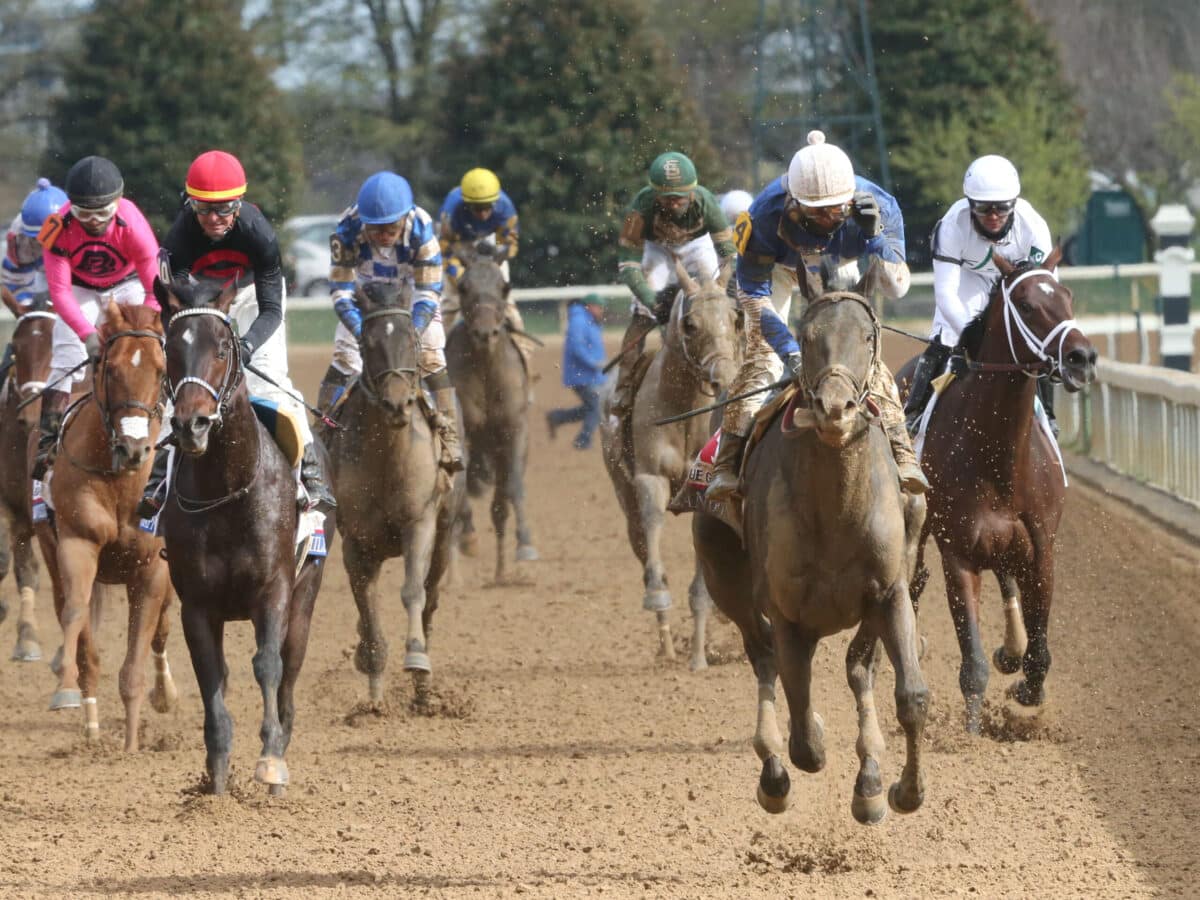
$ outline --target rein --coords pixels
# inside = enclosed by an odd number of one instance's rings
[[[1021,273],[1010,283],[1002,278],[1000,284],[1001,294],[1004,305],[1004,322],[1007,341],[1012,359],[1012,363],[991,363],[966,360],[968,371],[986,373],[1019,372],[1031,378],[1055,375],[1063,370],[1063,347],[1070,331],[1081,331],[1075,318],[1060,321],[1044,338],[1039,338],[1026,323],[1012,300],[1013,291],[1022,282],[1034,276],[1046,276],[1058,283],[1051,271],[1040,268],[1034,268]],[[1019,360],[1013,334],[1014,328],[1025,344],[1026,348],[1039,359],[1037,363],[1024,363]],[[1055,355],[1048,353],[1047,349],[1057,337],[1057,345]]]
[[[23,312],[17,320],[13,334],[14,339],[22,324],[28,320],[40,318],[44,319],[57,320],[57,315],[53,312],[38,310]],[[39,393],[46,387],[47,381],[34,381],[22,382],[16,386],[19,395],[23,395],[30,391],[35,391]],[[14,365],[14,377],[16,373]]]
[[[378,382],[390,376],[404,377],[417,374],[418,370],[416,366],[390,368],[378,373],[369,372],[365,362],[364,354],[364,364],[359,383],[370,401],[379,406],[381,399],[379,393]],[[389,317],[402,317],[411,320],[412,316],[411,311],[405,308],[395,307],[374,310],[365,314],[362,318],[363,325],[374,319]],[[419,353],[418,339],[414,330],[412,342],[415,356]],[[361,334],[359,340],[361,355],[362,349],[362,339]]]
[[[804,327],[815,311],[826,305],[849,300],[860,305],[867,313],[872,326],[872,355],[866,370],[860,378],[848,367],[839,363],[832,363],[819,370],[810,382],[802,368],[798,383],[798,387],[807,400],[810,407],[815,404],[815,393],[826,379],[839,376],[848,382],[857,394],[856,404],[862,412],[868,409],[869,385],[870,376],[880,358],[880,324],[876,313],[865,299],[851,292],[836,292],[821,296],[809,304],[800,320],[797,330],[802,332]]]

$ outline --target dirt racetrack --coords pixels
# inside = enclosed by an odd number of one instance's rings
[[[433,717],[411,714],[408,678],[393,671],[385,716],[361,712],[367,682],[351,667],[356,617],[339,555],[331,558],[300,683],[288,794],[275,800],[249,779],[258,750],[259,693],[251,672],[251,627],[239,622],[229,630],[230,706],[235,718],[234,788],[223,798],[196,794],[203,763],[202,710],[176,614],[169,652],[182,700],[173,714],[143,713],[145,752],[122,754],[116,675],[124,649],[124,602],[113,600],[102,627],[101,742],[85,746],[78,713],[45,711],[55,681],[46,665],[9,662],[16,611],[0,630],[0,896],[153,897],[564,896],[663,897],[1195,897],[1200,828],[1196,698],[1200,689],[1199,550],[1091,489],[1073,484],[1060,537],[1048,709],[1037,720],[1013,720],[1002,699],[1009,677],[991,673],[988,736],[973,740],[962,733],[955,644],[939,576],[921,608],[933,709],[927,736],[927,797],[922,810],[867,829],[850,818],[856,720],[842,665],[846,639],[828,641],[818,652],[814,696],[826,723],[828,769],[814,777],[792,770],[793,808],[774,818],[754,800],[759,765],[750,745],[755,713],[755,684],[731,625],[713,624],[709,653],[719,663],[700,674],[656,662],[653,617],[641,610],[641,578],[597,450],[575,452],[566,433],[550,445],[541,412],[571,396],[557,385],[558,346],[542,351],[529,478],[532,524],[541,562],[519,564],[520,583],[494,586],[487,507],[476,505],[482,552],[462,565],[462,585],[445,593],[431,649],[439,705]],[[667,559],[676,593],[675,633],[687,635],[686,586],[691,560],[689,524],[679,519],[668,528]],[[886,670],[876,691],[888,748],[885,779],[895,778],[904,754]],[[312,397],[328,351],[294,352],[298,383]],[[989,651],[1001,638],[1002,609],[993,583],[984,615]],[[58,643],[44,576],[38,610],[47,656]],[[394,648],[404,632],[396,579],[388,615]]]

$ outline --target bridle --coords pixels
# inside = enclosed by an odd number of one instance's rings
[[[1052,272],[1043,268],[1032,268],[1018,274],[1009,284],[1006,276],[1001,277],[999,284],[1003,306],[1003,313],[1006,336],[1012,363],[992,363],[967,361],[967,369],[977,372],[1019,372],[1031,378],[1046,376],[1053,379],[1061,374],[1063,367],[1063,348],[1067,337],[1072,330],[1082,332],[1074,318],[1062,320],[1053,327],[1044,338],[1039,338],[1027,324],[1012,299],[1015,288],[1024,281],[1035,276],[1045,276],[1058,283]],[[1014,338],[1014,330],[1026,347],[1037,359],[1037,363],[1021,362],[1017,354],[1017,344]],[[1052,353],[1046,351],[1057,338],[1057,344]]]
[[[862,375],[858,375],[848,367],[840,363],[832,363],[819,370],[810,381],[802,368],[798,378],[798,386],[806,398],[810,407],[815,405],[816,392],[827,378],[839,377],[849,382],[856,396],[856,403],[860,410],[866,408],[870,389],[870,377],[880,358],[880,325],[877,315],[868,302],[860,295],[850,292],[839,291],[823,295],[810,303],[801,317],[797,330],[802,333],[805,326],[817,311],[824,306],[844,301],[855,302],[866,311],[872,326],[872,351],[870,361]]]
[[[21,314],[16,323],[13,334],[15,340],[16,333],[26,321],[36,319],[44,319],[57,320],[57,315],[52,312],[40,310],[32,310]],[[31,380],[16,385],[18,395],[24,397],[39,393],[46,387],[47,382],[43,380]],[[14,377],[16,368],[14,365]]]
[[[711,391],[705,389],[707,375],[713,362],[729,357],[715,347],[698,360],[688,345],[687,334],[682,324],[694,311],[694,300],[703,298],[694,298],[688,295],[685,288],[683,298],[677,298],[675,302],[678,312],[673,311],[672,317],[678,320],[679,326],[676,330],[679,347],[685,363],[699,379],[699,392],[705,396],[715,397],[717,392],[715,388]]]
[[[410,310],[402,307],[387,307],[374,310],[363,315],[362,320],[363,328],[359,338],[359,348],[364,360],[362,371],[359,382],[369,400],[376,405],[381,405],[380,386],[383,380],[390,376],[403,377],[416,376],[418,370],[416,366],[390,368],[377,373],[368,371],[362,344],[367,322],[388,317],[402,317],[411,320],[412,315]],[[419,343],[415,330],[412,330],[412,341],[415,359],[419,354]]]
[[[175,383],[167,379],[168,394],[172,402],[176,404],[178,392],[187,384],[195,384],[203,388],[217,403],[217,413],[211,427],[215,431],[220,427],[227,413],[234,395],[244,376],[241,355],[241,348],[236,336],[232,320],[227,314],[213,307],[195,307],[181,310],[172,314],[168,327],[168,334],[175,328],[178,322],[192,317],[205,316],[217,319],[228,330],[228,338],[220,343],[216,358],[223,361],[230,353],[233,358],[232,364],[227,364],[220,388],[215,387],[201,377],[188,374]]]

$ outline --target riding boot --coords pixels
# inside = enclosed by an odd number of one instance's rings
[[[433,393],[439,416],[438,429],[443,445],[441,465],[452,474],[462,471],[464,466],[457,428],[457,409],[455,389],[451,386],[438,388]]]
[[[748,437],[723,430],[714,462],[713,476],[705,491],[705,499],[711,501],[720,501],[730,498],[738,491],[740,482],[740,469],[742,458]]]
[[[917,361],[904,410],[907,429],[910,434],[915,435],[919,427],[922,416],[931,396],[933,380],[941,374],[951,351],[935,338],[927,347]]]
[[[166,478],[170,451],[167,446],[161,446],[156,451],[151,471],[141,499],[136,509],[137,516],[141,519],[152,519],[163,507],[166,497],[166,491],[164,483]]]
[[[1038,395],[1049,422],[1053,434],[1056,440],[1059,434],[1059,429],[1054,410],[1054,386],[1049,378],[1043,377],[1038,380],[1037,387]]]
[[[642,356],[646,337],[658,326],[655,318],[635,313],[622,339],[618,369],[618,375],[610,407],[610,413],[620,419],[624,417],[632,406],[633,399],[630,381],[635,363]]]
[[[344,392],[351,376],[340,371],[331,365],[327,370],[320,385],[316,407],[325,415],[329,415]]]
[[[924,494],[929,488],[929,484],[916,458],[907,429],[902,423],[885,424],[885,432],[889,440],[898,471],[898,476],[902,489],[908,494]]]
[[[63,417],[70,400],[70,393],[47,388],[42,395],[42,407],[40,421],[40,434],[31,476],[36,480],[43,480],[47,471],[54,462],[59,432]]]
[[[305,445],[301,462],[300,479],[310,501],[310,508],[323,507],[329,510],[336,509],[337,503],[324,478],[323,467],[315,449],[315,442]]]

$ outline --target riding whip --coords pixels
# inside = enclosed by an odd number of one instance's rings
[[[285,388],[252,364],[246,362],[242,364],[244,368],[259,378],[282,391],[295,400],[328,427],[332,429],[340,429],[342,426],[319,409],[307,403],[298,392],[291,391]]]
[[[72,376],[78,371],[89,363],[90,359],[86,359],[74,367],[54,381],[48,384],[40,391],[18,403],[17,408],[18,411],[24,408],[28,405],[41,398],[44,393],[55,388],[64,381],[68,380]]]
[[[890,331],[920,342],[927,344],[931,344],[931,339],[917,335],[899,328],[880,323],[880,327]]]
[[[719,409],[730,403],[750,397],[771,390],[785,387],[793,381],[790,375],[777,381],[755,389],[725,399],[710,405],[689,411],[673,416],[660,419],[653,422],[656,427],[680,421]]]
[[[508,331],[512,334],[521,336],[531,341],[539,347],[545,347],[545,343],[537,337],[521,329],[509,327]]]

